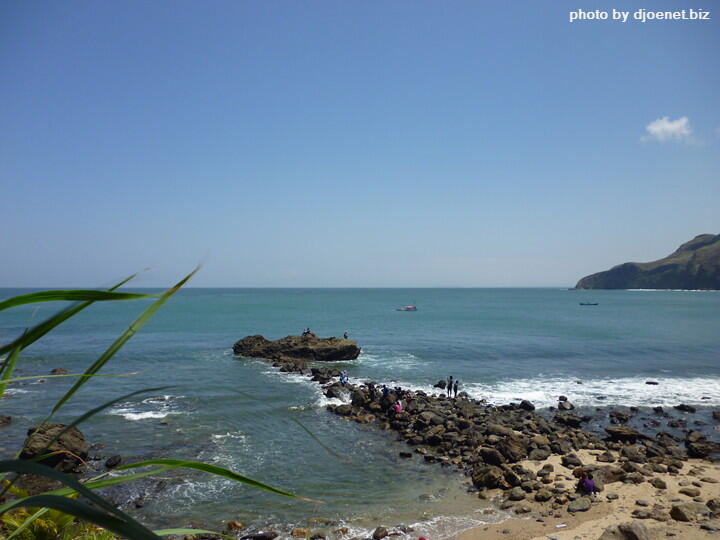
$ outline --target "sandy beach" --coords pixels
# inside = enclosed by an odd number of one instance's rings
[[[519,514],[518,518],[495,524],[491,524],[466,531],[455,537],[455,540],[488,540],[501,539],[524,540],[574,540],[579,539],[598,540],[609,526],[630,522],[638,522],[647,528],[648,538],[675,538],[686,540],[717,538],[719,534],[712,529],[720,529],[720,519],[698,516],[688,522],[678,521],[670,516],[672,506],[696,501],[704,504],[720,497],[720,464],[698,459],[689,459],[679,473],[655,473],[640,484],[616,482],[605,485],[604,490],[596,495],[589,510],[573,513],[567,512],[567,504],[555,509],[550,503],[540,503],[533,501],[519,501],[514,508],[522,507],[530,512]],[[554,455],[542,462],[524,461],[523,466],[537,472],[547,463],[553,464],[554,472],[549,488],[573,492],[576,480],[571,469],[561,465],[561,456]],[[603,464],[596,461],[601,452],[590,450],[580,450],[575,453],[584,464]],[[665,482],[666,489],[657,489],[648,481],[656,478]],[[699,494],[692,496],[679,492],[684,488],[697,488]],[[652,513],[656,518],[640,518],[633,515],[637,511]],[[497,502],[502,502],[500,491],[486,493],[489,498],[497,497]]]

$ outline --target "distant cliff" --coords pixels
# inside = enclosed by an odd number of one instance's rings
[[[577,284],[575,289],[720,289],[720,235],[702,234],[680,246],[674,253],[657,261],[645,263],[623,263],[608,270],[583,277]]]

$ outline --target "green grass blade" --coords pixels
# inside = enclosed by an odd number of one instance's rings
[[[49,508],[42,508],[36,512],[25,520],[15,531],[7,537],[7,540],[11,540],[19,535],[26,529],[37,519],[49,511]]]
[[[125,530],[122,534],[126,534],[130,538],[152,538],[157,536],[146,536],[153,533],[124,512],[116,508],[107,501],[84,486],[74,478],[69,475],[31,461],[26,461],[18,459],[0,461],[0,473],[14,472],[19,475],[24,474],[33,474],[47,477],[62,483],[76,491],[108,514],[101,512],[105,516],[109,516],[122,522]],[[35,495],[0,505],[0,515],[18,506],[40,506],[54,508],[65,511],[50,504],[38,504],[37,497],[50,497],[50,502],[55,501],[54,504],[62,504],[56,500],[78,502],[67,498],[54,495]],[[133,531],[137,536],[126,532]],[[66,512],[77,516],[74,512]]]
[[[85,488],[93,490],[107,487],[124,483],[145,477],[154,475],[169,470],[169,467],[159,467],[151,470],[124,476],[117,476],[106,478],[92,480],[82,484]],[[67,487],[45,492],[40,494],[47,495],[69,496],[77,492],[74,489]]]
[[[116,292],[109,291],[76,289],[78,290],[58,290],[42,291],[16,296],[0,302],[0,311],[25,304],[58,301],[71,301],[76,302],[81,301],[106,301],[129,300],[145,298],[158,295],[154,294],[143,294]]]
[[[65,474],[43,465],[31,461],[19,460],[5,460],[0,462],[0,473],[9,472],[20,474],[32,474],[47,477],[58,481],[73,489],[93,503],[110,514],[110,517],[121,522],[124,527],[123,533],[130,538],[157,538],[156,535],[146,536],[153,533],[132,518],[86,487],[70,475]],[[62,504],[58,501],[65,501],[78,502],[55,495],[39,495],[25,498],[0,505],[0,514],[18,506],[38,506],[49,507],[64,510],[50,504],[38,504],[37,497],[48,497],[53,504]],[[137,536],[127,533],[132,530]],[[101,512],[104,517],[109,515]],[[67,512],[77,516],[74,512]]]
[[[94,301],[86,301],[69,307],[60,311],[60,312],[30,329],[26,331],[23,335],[7,345],[0,347],[0,356],[12,350],[17,346],[24,348],[36,341],[66,320],[91,305]],[[134,278],[138,274],[133,274],[118,283],[108,290],[113,291]]]
[[[161,537],[139,524],[135,525],[116,516],[104,512],[77,500],[51,495],[36,495],[19,502],[13,501],[8,510],[20,507],[38,507],[51,508],[77,517],[85,521],[93,523],[107,530],[126,538],[130,538],[134,540],[157,540]]]
[[[288,497],[316,503],[323,503],[320,501],[303,497],[278,489],[229,470],[213,465],[194,461],[158,458],[125,465],[118,467],[117,470],[123,470],[153,465],[160,465],[172,468],[183,468],[196,470],[219,476],[231,480],[243,483],[252,487]]]
[[[179,282],[171,288],[166,291],[142,313],[131,324],[100,357],[86,370],[85,374],[93,374],[100,370],[112,357],[147,321],[172,295],[176,292],[200,269],[196,268]],[[69,400],[72,396],[88,379],[81,379],[75,383],[71,389],[56,403],[46,421],[61,408],[63,404]]]
[[[16,346],[6,360],[3,365],[0,371],[2,374],[2,378],[0,381],[0,400],[3,396],[8,383],[13,381],[10,377],[14,368],[17,358],[19,355],[21,348],[20,346]]]

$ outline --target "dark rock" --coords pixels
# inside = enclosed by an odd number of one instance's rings
[[[625,411],[614,410],[609,413],[610,419],[613,424],[626,424],[630,419],[632,415]]]
[[[652,478],[654,479],[650,480],[650,484],[657,489],[661,489],[663,490],[667,489],[667,485],[665,481],[663,479],[659,478]]]
[[[517,438],[509,437],[499,443],[496,447],[501,454],[506,458],[508,462],[513,463],[517,462],[527,457],[527,449],[523,442]]]
[[[551,451],[539,448],[534,448],[536,449],[531,450],[528,457],[530,460],[537,461],[542,461],[551,456]]]
[[[530,401],[526,400],[522,400],[519,406],[521,409],[529,411],[533,411],[535,410],[535,406]]]
[[[694,413],[696,412],[696,408],[692,406],[685,404],[679,404],[681,405],[676,405],[674,408],[681,411],[690,413]]]
[[[551,499],[552,497],[552,493],[548,490],[543,488],[543,489],[538,490],[535,495],[535,501],[540,502],[545,502]]]
[[[115,468],[115,467],[119,466],[122,461],[122,457],[118,455],[114,455],[109,458],[105,461],[105,467],[109,469]]]
[[[573,404],[572,404],[568,401],[562,401],[558,403],[558,410],[565,411],[569,410],[573,410],[575,408]]]
[[[572,414],[566,414],[562,415],[558,414],[554,416],[553,421],[570,427],[577,428],[581,426],[582,419],[576,415]]]
[[[656,381],[645,381],[645,384],[648,385],[658,385],[660,384]]]
[[[447,384],[445,380],[441,380],[436,383],[433,386],[440,389],[445,389]]]
[[[56,375],[67,374],[68,372],[67,370],[60,368],[55,368],[51,370],[51,374]]]
[[[490,489],[499,488],[506,488],[507,484],[504,478],[503,470],[495,466],[483,466],[474,468],[471,477],[474,485],[479,488],[486,488]]]
[[[269,531],[267,532],[261,532],[242,536],[239,540],[274,540],[279,534],[275,532]]]
[[[373,540],[380,540],[383,538],[387,537],[389,533],[385,527],[377,527],[374,532],[372,536]]]
[[[307,337],[297,336],[290,336],[274,341],[270,341],[259,335],[245,337],[234,344],[233,349],[234,354],[245,357],[260,358],[283,361],[323,361],[354,360],[360,355],[360,349],[355,341],[341,338],[319,338],[313,335]]]
[[[576,512],[580,512],[589,510],[591,506],[591,501],[589,497],[581,497],[573,501],[568,505],[567,510],[572,513]]]
[[[24,443],[20,458],[27,460],[52,452],[61,452],[38,461],[41,463],[65,472],[72,472],[88,457],[88,446],[81,432],[75,427],[70,428],[55,441],[48,445],[53,438],[59,434],[67,427],[63,424],[43,424],[29,429],[27,438]]]
[[[637,522],[627,522],[622,524],[612,525],[605,529],[603,533],[597,540],[655,540],[655,536],[652,536],[644,524]]]
[[[511,501],[517,501],[524,500],[526,496],[525,491],[520,487],[514,487],[508,494],[508,499]]]
[[[678,521],[689,522],[695,520],[698,514],[706,513],[708,509],[703,504],[693,502],[691,503],[682,503],[673,505],[670,512],[672,518]]]
[[[482,447],[478,450],[484,462],[490,465],[498,466],[504,464],[506,461],[505,457],[495,448],[491,447]]]
[[[634,429],[626,426],[611,426],[604,429],[609,435],[612,440],[621,441],[625,441],[634,443],[640,438],[644,438],[644,436],[640,433]]]
[[[10,425],[11,421],[12,421],[12,417],[7,415],[0,415],[0,428]]]
[[[690,497],[697,497],[700,495],[700,491],[698,488],[694,487],[684,487],[680,489],[679,488],[679,493],[686,495]]]
[[[561,394],[558,398],[558,401],[561,402],[565,402],[569,399],[566,396],[562,395]]]
[[[712,454],[720,452],[720,444],[709,441],[699,441],[686,444],[688,456],[694,458],[706,458]]]
[[[571,454],[562,456],[561,461],[562,465],[568,468],[582,467],[583,463],[575,454]]]

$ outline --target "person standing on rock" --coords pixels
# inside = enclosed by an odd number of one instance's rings
[[[348,331],[346,330],[343,335],[344,340],[345,339],[348,339]]]
[[[455,380],[453,388],[453,393],[455,398],[457,398],[459,382],[458,380]]]
[[[453,377],[452,375],[448,377],[447,382],[447,393],[448,397],[452,397],[451,396],[453,385]]]

